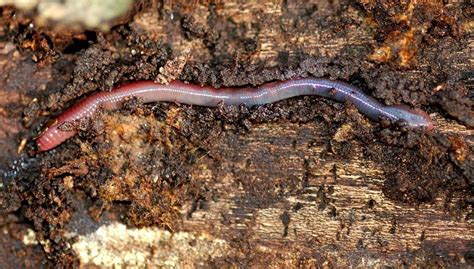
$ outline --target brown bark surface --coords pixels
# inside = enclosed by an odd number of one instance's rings
[[[140,2],[108,32],[75,30],[35,24],[35,14],[25,14],[12,8],[2,8],[0,55],[0,165],[2,176],[0,195],[2,234],[0,238],[0,252],[14,250],[15,256],[0,256],[0,266],[36,266],[46,259],[45,265],[86,266],[136,265],[140,266],[295,267],[470,266],[474,263],[473,195],[473,172],[472,39],[473,27],[472,8],[462,2],[453,3],[408,1],[233,1],[184,1]],[[298,76],[328,77],[350,82],[387,104],[404,103],[427,111],[435,122],[435,131],[409,130],[395,124],[371,122],[351,106],[316,97],[300,97],[256,108],[234,107],[202,108],[176,104],[143,104],[138,100],[129,100],[121,111],[102,112],[93,119],[79,124],[80,134],[53,151],[39,154],[35,152],[34,138],[49,120],[83,96],[97,90],[109,90],[123,82],[145,79],[164,81],[179,79],[218,87],[254,85]]]

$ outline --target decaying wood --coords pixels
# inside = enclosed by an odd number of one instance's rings
[[[283,259],[274,261],[277,265],[284,260],[287,265],[296,265],[298,261],[291,259],[303,253],[321,252],[330,257],[333,250],[328,247],[334,245],[342,259],[335,261],[366,266],[372,263],[380,265],[395,264],[399,256],[418,249],[423,245],[432,245],[445,250],[453,255],[458,255],[467,251],[472,240],[472,223],[465,221],[465,215],[454,217],[447,212],[443,197],[439,197],[435,203],[414,208],[410,205],[397,204],[387,199],[382,192],[384,174],[379,167],[363,158],[360,152],[344,162],[332,158],[331,154],[322,156],[325,147],[317,146],[307,148],[308,144],[323,145],[328,138],[318,132],[318,127],[310,124],[302,126],[287,124],[272,124],[262,126],[243,136],[225,138],[223,146],[228,147],[233,156],[226,160],[222,160],[222,171],[232,171],[232,173],[220,172],[199,167],[196,176],[205,180],[215,176],[223,181],[215,187],[221,196],[220,200],[209,204],[205,209],[193,213],[192,218],[185,221],[185,227],[190,230],[202,230],[204,226],[209,233],[221,235],[232,234],[239,230],[244,230],[251,244],[255,244],[256,251],[269,255],[282,255]],[[235,173],[241,177],[255,177],[255,182],[267,180],[284,182],[290,177],[302,191],[286,197],[269,207],[260,208],[251,199],[258,199],[258,192],[265,193],[269,191],[277,197],[280,190],[270,190],[260,189],[252,196],[248,197],[247,192],[234,183]],[[301,188],[305,177],[307,177],[307,187]],[[248,203],[236,202],[245,198],[249,199]],[[317,264],[321,261],[312,256],[313,261]],[[251,161],[250,160],[261,160],[266,158],[268,162]],[[457,199],[453,199],[452,203],[456,205]]]
[[[327,135],[320,132],[316,124],[273,123],[269,124],[260,124],[247,133],[239,134],[230,130],[222,134],[216,146],[229,153],[216,161],[205,157],[195,164],[193,178],[210,182],[216,199],[196,208],[191,202],[182,207],[182,229],[176,236],[181,239],[174,239],[158,228],[136,229],[113,225],[102,225],[102,230],[83,237],[73,246],[83,262],[99,265],[111,265],[110,256],[117,258],[117,264],[143,264],[137,257],[144,257],[148,265],[178,264],[182,266],[212,261],[218,264],[233,258],[261,268],[267,265],[275,267],[314,266],[318,265],[339,266],[400,266],[405,263],[412,264],[426,264],[437,251],[462,260],[472,241],[472,223],[465,220],[467,212],[453,216],[446,208],[457,206],[458,199],[454,197],[449,204],[445,204],[445,197],[438,197],[434,203],[417,206],[396,203],[386,198],[382,191],[385,178],[382,169],[363,157],[359,147],[353,151],[357,153],[344,161],[327,151]],[[171,249],[177,254],[176,261],[162,255]],[[188,244],[196,244],[197,252],[190,252]],[[268,189],[267,186],[277,186],[281,181],[281,188]],[[419,251],[425,251],[423,255],[414,255]],[[134,253],[124,259],[124,253]]]
[[[192,200],[180,209],[182,216],[181,230],[172,235],[158,228],[128,228],[115,224],[105,224],[98,230],[86,235],[81,235],[72,246],[83,265],[195,266],[205,264],[265,267],[326,266],[385,266],[420,265],[435,259],[438,252],[463,264],[465,253],[471,249],[474,239],[472,220],[468,219],[469,208],[453,212],[448,209],[456,207],[460,197],[452,197],[447,205],[445,196],[436,197],[435,202],[417,206],[395,202],[387,198],[382,191],[386,177],[381,166],[364,158],[362,145],[351,141],[352,155],[342,159],[331,152],[331,141],[339,138],[328,136],[321,127],[313,123],[299,124],[284,122],[256,124],[246,133],[238,133],[230,127],[220,135],[214,146],[220,150],[216,160],[212,151],[193,165],[192,176],[196,181],[211,182],[216,199],[197,206]],[[323,29],[310,34],[294,36],[273,25],[271,21],[280,21],[280,16],[286,16],[288,24],[295,23],[297,15],[289,16],[284,13],[283,6],[297,14],[301,7],[310,5],[304,1],[216,1],[216,13],[246,27],[246,36],[257,40],[258,50],[250,56],[250,62],[264,61],[267,67],[276,66],[279,52],[286,51],[291,56],[300,51],[313,55],[335,57],[348,45],[375,45],[367,31],[356,27],[341,37]],[[130,25],[136,31],[144,31],[154,39],[171,43],[175,54],[188,50],[190,42],[181,35],[170,34],[178,25],[171,25],[153,10],[145,10],[134,17]],[[444,119],[441,115],[433,114],[439,132],[473,138],[474,132],[451,120]],[[195,3],[188,7],[195,22],[204,25],[209,15],[209,3]],[[204,63],[213,59],[203,43],[193,43],[190,61]],[[337,1],[317,1],[316,17],[333,14],[341,4]],[[366,27],[371,27],[352,6],[348,11],[353,19]],[[164,0],[163,13],[172,17],[173,3]],[[261,21],[260,29],[253,29],[252,22]],[[0,97],[7,91],[0,87]],[[459,69],[465,68],[465,63],[459,63]],[[472,146],[473,140],[466,139],[467,143]],[[6,105],[0,101],[0,108]],[[343,132],[344,125],[338,131]]]
[[[322,132],[316,124],[304,124],[279,123],[255,125],[248,133],[240,134],[230,131],[223,133],[215,146],[228,153],[214,161],[204,158],[194,166],[192,177],[199,181],[210,181],[217,200],[208,203],[199,210],[191,203],[184,205],[181,211],[183,217],[182,228],[193,235],[201,235],[225,242],[217,253],[213,250],[209,260],[219,263],[219,258],[225,260],[232,257],[258,267],[269,265],[276,267],[324,265],[343,266],[375,266],[411,264],[425,264],[438,250],[461,261],[473,242],[472,221],[466,221],[467,210],[454,217],[447,209],[459,202],[455,196],[447,206],[444,197],[438,197],[434,203],[417,206],[400,204],[387,199],[382,192],[385,176],[382,169],[362,156],[362,148],[352,149],[358,153],[343,161],[327,153],[328,140],[335,139]],[[216,4],[216,12],[222,16],[232,18],[233,23],[245,25],[247,37],[256,39],[260,48],[251,57],[252,61],[260,60],[273,67],[280,51],[288,51],[291,56],[298,49],[310,54],[334,57],[347,45],[374,45],[367,33],[355,28],[346,35],[338,36],[323,29],[310,34],[293,36],[272,25],[272,20],[279,21],[284,12],[280,1],[252,1],[243,3],[231,1]],[[157,38],[172,42],[174,51],[189,47],[188,42],[181,36],[170,36],[156,14],[144,12],[134,18],[132,26],[146,31]],[[436,120],[440,132],[472,136],[472,131],[451,121],[447,121],[438,115],[432,115]],[[192,5],[192,16],[196,23],[204,25],[209,14],[207,5]],[[202,44],[196,43],[193,47],[190,60],[204,62],[212,57]],[[329,4],[323,1],[317,3],[318,8],[316,13],[322,16],[331,14],[340,3]],[[182,254],[179,264],[199,263],[203,259]],[[158,264],[155,253],[159,253],[160,247],[152,253],[144,251],[151,264]],[[350,7],[347,12],[357,21],[363,23],[356,10]],[[288,8],[296,13],[303,3],[288,3]],[[254,21],[261,21],[263,25],[258,33],[251,27]],[[278,186],[277,182],[282,182],[282,189],[267,189],[268,181]],[[264,205],[266,199],[273,200],[270,206]],[[294,23],[295,17],[288,17],[288,23]],[[413,259],[416,252],[427,252]]]

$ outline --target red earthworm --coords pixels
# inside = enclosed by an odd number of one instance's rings
[[[142,99],[145,103],[161,101],[176,102],[194,105],[216,107],[221,101],[226,105],[238,105],[243,104],[249,106],[266,104],[297,96],[308,95],[317,95],[330,98],[340,102],[349,101],[353,103],[359,111],[374,121],[384,118],[394,121],[401,121],[409,127],[424,127],[430,130],[434,127],[429,115],[422,111],[411,109],[407,106],[401,105],[384,105],[355,87],[346,83],[327,79],[309,78],[305,79],[294,79],[282,82],[267,83],[259,87],[235,88],[221,88],[203,87],[176,81],[166,85],[157,84],[151,81],[141,81],[123,85],[109,92],[101,92],[93,94],[74,105],[58,117],[54,124],[45,130],[37,139],[37,144],[40,151],[45,151],[55,147],[76,134],[75,130],[66,131],[59,127],[65,123],[91,117],[99,108],[110,109],[120,108],[126,97],[137,97]]]

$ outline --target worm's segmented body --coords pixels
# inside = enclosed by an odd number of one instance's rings
[[[296,79],[280,82],[266,83],[259,87],[233,88],[222,88],[202,87],[197,85],[187,84],[177,80],[167,85],[162,85],[149,81],[143,81],[127,84],[119,87],[110,92],[102,92],[96,93],[84,99],[67,110],[57,118],[56,122],[42,133],[37,140],[37,144],[40,151],[45,151],[55,147],[76,134],[75,130],[67,131],[60,130],[59,127],[66,122],[74,121],[93,116],[98,108],[111,109],[120,108],[125,98],[130,97],[139,97],[146,103],[151,102],[165,101],[196,105],[213,107],[222,102],[226,105],[243,105],[252,106],[266,104],[297,96],[310,95],[316,95],[326,97],[340,102],[351,101],[361,113],[373,120],[378,120],[385,118],[395,121],[403,121],[407,126],[415,128],[422,127],[432,129],[433,125],[429,115],[422,111],[412,109],[403,105],[386,106],[363,92],[354,86],[343,82],[319,78],[306,78],[304,79]]]

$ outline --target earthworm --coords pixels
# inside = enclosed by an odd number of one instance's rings
[[[93,94],[74,105],[59,116],[54,123],[45,130],[36,140],[39,151],[46,151],[55,147],[76,134],[76,130],[66,130],[60,127],[65,123],[77,121],[85,118],[92,117],[98,108],[109,109],[117,109],[121,107],[125,99],[129,97],[141,98],[145,103],[161,101],[176,102],[193,105],[214,107],[222,102],[226,105],[241,105],[252,106],[266,104],[297,96],[310,95],[316,95],[326,97],[341,102],[350,101],[362,113],[373,120],[387,119],[393,121],[399,121],[411,128],[424,127],[430,130],[434,127],[429,115],[422,111],[413,109],[403,105],[384,105],[354,86],[343,82],[320,78],[300,78],[279,82],[266,83],[259,87],[233,88],[214,88],[189,84],[179,81],[172,82],[168,85],[162,85],[149,81],[141,81],[123,85],[109,92],[100,92]]]

